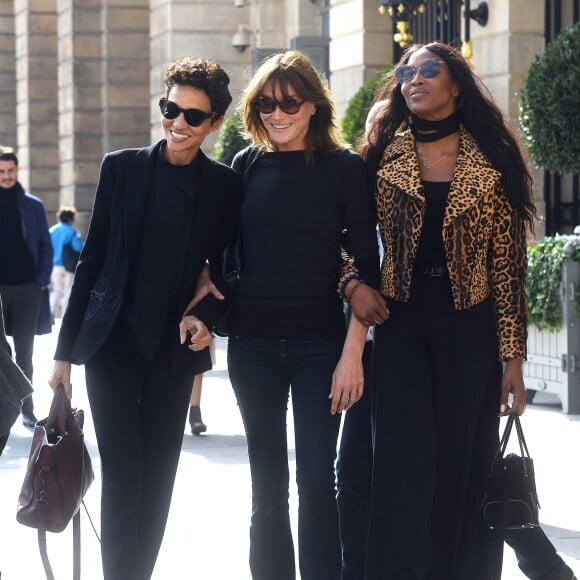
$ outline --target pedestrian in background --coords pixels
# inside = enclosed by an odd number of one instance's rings
[[[9,437],[11,428],[21,412],[22,401],[27,397],[31,396],[32,392],[32,388],[28,380],[21,370],[13,360],[10,346],[6,338],[2,313],[2,301],[0,296],[0,455],[2,454]]]
[[[200,149],[205,138],[219,129],[231,100],[228,75],[218,64],[204,59],[180,58],[165,71],[165,95],[159,102],[164,139],[146,148],[121,150],[107,154],[102,162],[91,221],[59,335],[50,385],[54,389],[62,381],[69,398],[71,363],[85,364],[86,384],[100,455],[102,472],[101,533],[104,580],[148,580],[152,574],[164,534],[190,400],[192,377],[211,368],[208,346],[212,337],[208,329],[223,311],[223,304],[210,296],[183,318],[185,307],[194,292],[198,275],[207,262],[219,270],[221,255],[238,219],[242,184],[233,170],[208,158]]]
[[[76,262],[83,245],[82,239],[73,226],[77,210],[73,207],[63,206],[58,211],[56,215],[58,222],[49,229],[53,250],[53,267],[51,277],[51,287],[50,298],[51,312],[54,318],[61,318],[66,308],[73,281]]]
[[[363,163],[357,155],[347,150],[338,135],[334,105],[326,83],[307,57],[294,50],[272,56],[260,66],[244,92],[240,107],[246,132],[254,145],[235,156],[232,166],[245,176],[245,193],[241,216],[242,273],[229,320],[228,369],[245,428],[252,479],[252,512],[250,528],[250,566],[253,580],[295,580],[294,544],[290,528],[287,432],[287,406],[291,392],[295,438],[298,496],[298,556],[301,580],[339,579],[341,575],[340,541],[334,467],[341,412],[354,404],[362,395],[362,348],[351,348],[352,335],[366,335],[366,327],[354,319],[347,332],[341,301],[335,289],[340,277],[340,246],[343,229],[348,228],[355,264],[370,286],[378,284],[378,256],[373,209]]]
[[[50,282],[53,254],[44,205],[40,199],[26,192],[18,180],[18,159],[14,152],[3,149],[0,155],[0,290],[6,334],[13,337],[16,362],[31,383],[33,382],[33,355],[35,335],[38,329],[43,301],[43,289],[46,293]],[[22,420],[26,427],[33,428],[37,420],[34,411],[33,399],[31,395],[24,399],[22,407]],[[48,310],[48,296],[46,295],[46,310]]]
[[[531,179],[517,141],[499,110],[458,51],[439,42],[408,48],[379,96],[385,104],[377,111],[360,149],[374,182],[378,223],[385,254],[381,271],[381,290],[390,312],[388,322],[375,326],[373,368],[373,476],[365,577],[369,580],[403,579],[490,580],[501,578],[503,536],[499,532],[485,529],[481,524],[481,500],[493,455],[498,445],[499,415],[524,412],[525,400],[522,366],[526,353],[527,316],[525,293],[526,269],[526,229],[531,228],[536,214],[532,199]],[[354,314],[368,320],[369,305],[360,303],[365,294],[355,291],[350,300]],[[345,285],[347,295],[356,278]]]

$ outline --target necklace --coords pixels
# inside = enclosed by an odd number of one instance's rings
[[[417,147],[417,151],[419,158],[420,162],[425,169],[429,169],[434,165],[438,163],[445,157],[445,153],[443,153],[436,158],[435,160],[430,163],[427,162],[425,158],[425,154],[423,150],[418,146]]]
[[[448,151],[444,151],[432,161],[428,162],[425,156],[425,153],[421,147],[420,147],[418,142],[416,142],[416,148],[420,163],[424,169],[431,169],[435,165],[439,163],[444,159],[453,155]],[[454,146],[453,153],[457,153],[459,143],[458,139]]]

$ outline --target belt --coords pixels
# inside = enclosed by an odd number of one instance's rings
[[[442,267],[424,267],[420,269],[420,273],[433,277],[440,277],[446,275],[446,268]]]

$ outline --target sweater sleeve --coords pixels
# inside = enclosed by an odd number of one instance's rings
[[[363,161],[354,153],[347,151],[342,154],[341,166],[345,168],[343,181],[344,187],[344,211],[343,222],[345,227],[341,274],[357,271],[359,275],[366,283],[374,288],[379,288],[379,255],[376,231],[376,215],[367,175]]]

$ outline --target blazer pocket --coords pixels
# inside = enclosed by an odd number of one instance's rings
[[[72,360],[77,364],[84,364],[93,357],[104,344],[109,336],[117,318],[122,298],[122,293],[120,289],[110,289],[108,279],[99,279],[91,291],[85,314],[78,333],[72,351]]]

